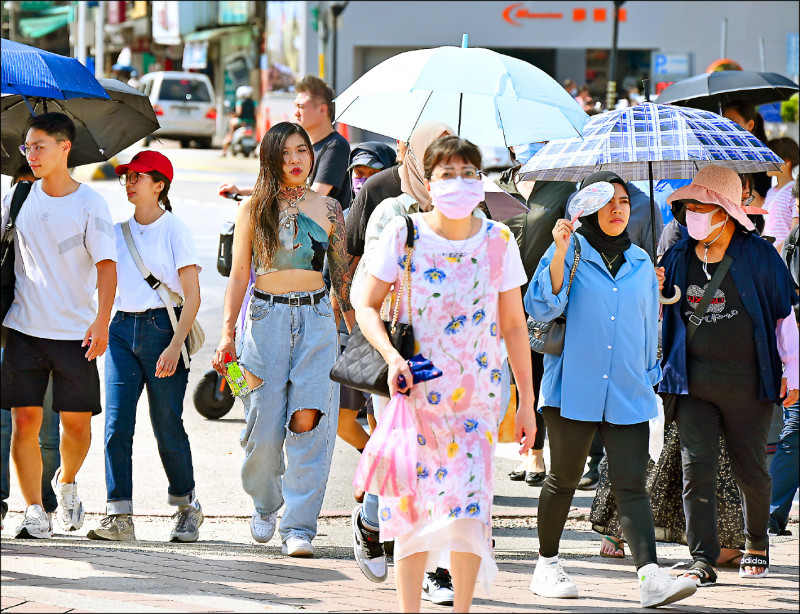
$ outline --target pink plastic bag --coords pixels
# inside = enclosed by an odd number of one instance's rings
[[[391,497],[400,497],[416,494],[417,432],[412,416],[408,398],[397,392],[382,412],[377,426],[365,447],[360,459],[353,482],[355,488],[374,494]]]

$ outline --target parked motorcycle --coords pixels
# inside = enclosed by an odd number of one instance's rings
[[[193,395],[194,406],[201,415],[208,419],[216,420],[226,415],[232,409],[235,399],[225,378],[213,369],[205,373],[195,388]],[[217,263],[217,269],[220,274],[226,277],[230,275],[231,266],[234,222],[226,222],[220,234]],[[238,201],[242,200],[242,195],[226,194],[226,197]]]

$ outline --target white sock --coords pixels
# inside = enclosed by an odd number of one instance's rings
[[[658,564],[654,563],[650,563],[641,567],[637,571],[637,575],[639,578],[640,582],[643,582],[647,576],[657,571],[659,568]]]
[[[552,557],[546,557],[540,554],[538,559],[540,563],[547,565],[548,564],[555,564],[559,561],[559,557],[560,556],[556,555]]]

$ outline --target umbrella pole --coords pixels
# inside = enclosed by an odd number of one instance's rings
[[[651,222],[651,234],[652,256],[653,262],[655,266],[657,255],[657,245],[655,225],[656,216],[655,211],[654,185],[653,178],[652,162],[648,161],[648,173],[650,196]]]
[[[459,96],[458,122],[457,130],[457,134],[460,138],[461,134],[461,127],[462,113],[463,97],[463,93],[460,93]]]

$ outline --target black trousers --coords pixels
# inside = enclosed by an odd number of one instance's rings
[[[538,395],[540,390],[541,383],[544,375],[543,355],[535,351],[531,350],[532,375],[534,395]],[[534,450],[543,450],[545,442],[546,430],[545,420],[540,412],[534,411],[536,422],[536,434],[532,448]]]
[[[649,422],[630,425],[613,425],[606,422],[586,422],[562,418],[560,408],[542,407],[549,434],[551,466],[540,495],[538,509],[538,530],[541,556],[550,557],[558,554],[560,540],[568,515],[576,487],[582,475],[585,462],[595,433],[599,432],[607,453],[610,483],[616,497],[617,507],[624,538],[629,544],[637,569],[648,564],[657,562],[653,516],[645,487],[649,456]]]
[[[770,401],[758,401],[757,396],[758,376],[736,377],[724,376],[709,372],[698,365],[689,364],[689,395],[681,396],[676,407],[676,421],[680,438],[684,481],[683,502],[686,520],[686,538],[693,558],[715,566],[720,554],[717,530],[716,477],[719,454],[719,436],[723,435],[727,451],[730,457],[733,475],[741,494],[745,529],[745,544],[747,549],[764,550],[768,547],[768,528],[771,493],[771,478],[767,466],[766,448],[774,404]]]

